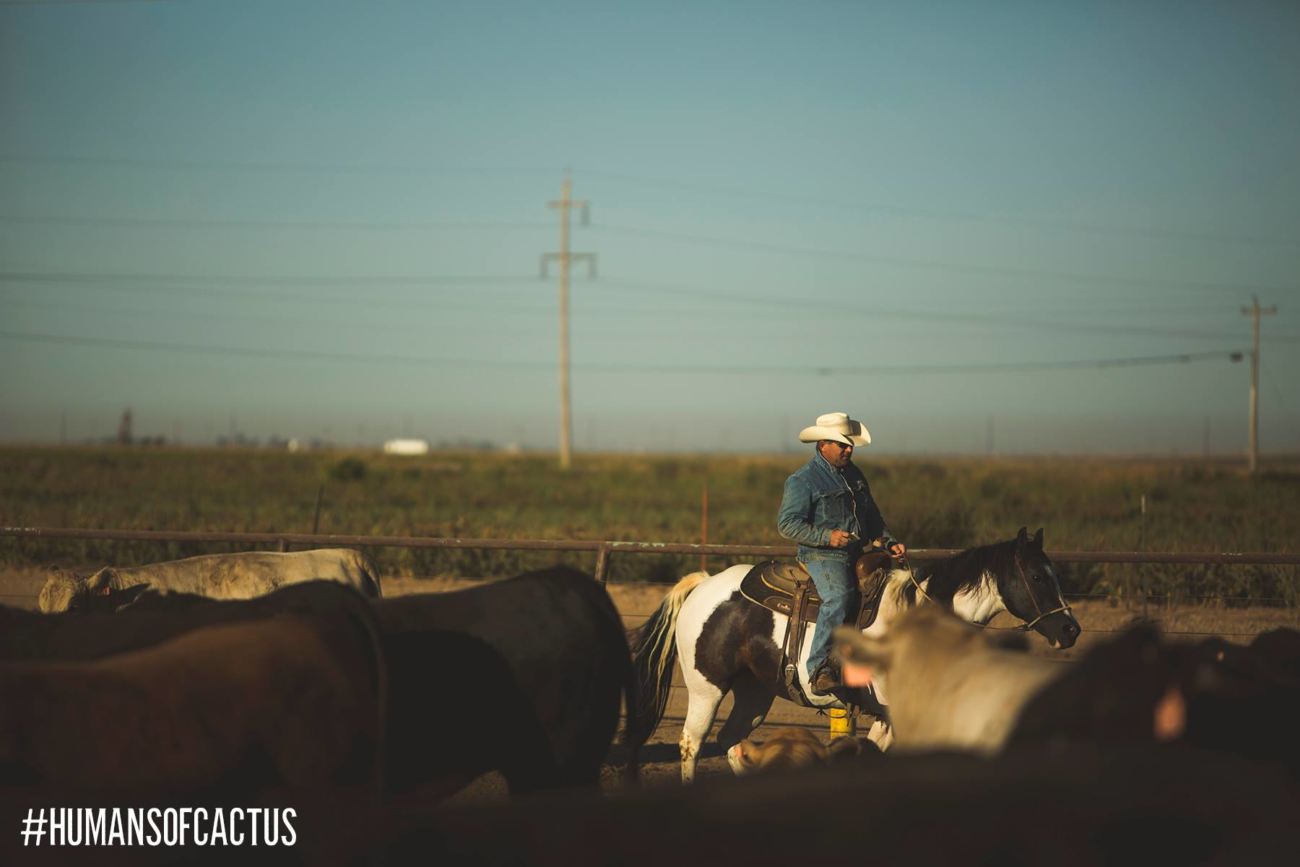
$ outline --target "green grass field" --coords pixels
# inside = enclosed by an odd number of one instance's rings
[[[173,530],[311,532],[318,490],[323,490],[320,533],[518,538],[699,541],[702,488],[709,490],[709,542],[741,544],[783,544],[773,525],[784,478],[808,456],[579,456],[571,473],[560,472],[552,456],[451,453],[401,459],[372,453],[106,448],[0,448],[0,521],[3,525]],[[1268,463],[1258,478],[1248,479],[1239,466],[1215,462],[1082,459],[875,459],[858,458],[893,532],[913,547],[963,547],[1008,539],[1021,526],[1044,527],[1048,550],[1296,551],[1300,528],[1300,460]],[[1132,593],[1136,581],[1158,594],[1275,597],[1294,605],[1300,598],[1300,578],[1295,567],[1073,566],[1065,570],[1070,592]],[[0,542],[0,561],[12,565],[129,565],[221,550],[222,546],[6,539]],[[590,569],[590,556],[544,553],[378,549],[370,552],[386,573],[410,575],[505,575],[562,559]],[[698,558],[636,555],[614,558],[611,580],[671,580],[698,566]],[[1147,497],[1147,515],[1139,513],[1141,496]]]

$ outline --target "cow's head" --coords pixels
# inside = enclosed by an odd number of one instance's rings
[[[806,729],[786,728],[775,731],[767,740],[760,742],[747,738],[727,750],[728,763],[736,775],[800,768],[850,760],[867,753],[880,753],[879,748],[869,740],[860,740],[850,737],[838,737],[826,744]]]
[[[846,686],[862,688],[870,686],[879,675],[886,674],[900,663],[900,657],[919,650],[931,655],[957,658],[989,643],[990,635],[965,622],[940,606],[919,606],[905,611],[896,618],[883,636],[872,638],[851,626],[837,627],[833,634],[834,647],[841,664],[842,680]]]
[[[114,586],[115,570],[106,566],[86,578],[60,569],[52,570],[38,596],[38,608],[45,613],[76,612],[81,613],[104,610],[114,610],[121,600],[116,599],[117,592]]]
[[[776,731],[767,741],[759,742],[748,738],[731,747],[727,752],[728,762],[735,774],[740,775],[758,772],[805,767],[826,762],[828,754],[827,747],[812,733],[804,729],[788,728]]]
[[[1069,648],[1075,643],[1082,630],[1063,597],[1056,568],[1044,552],[1042,527],[1030,538],[1025,527],[1021,527],[1015,540],[1013,568],[999,575],[998,590],[1008,611],[1045,637],[1055,649]]]

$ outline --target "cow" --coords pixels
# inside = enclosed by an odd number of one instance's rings
[[[410,595],[373,601],[388,686],[386,786],[403,801],[439,800],[489,771],[501,771],[513,793],[596,783],[617,724],[620,699],[631,687],[630,656],[619,615],[608,595],[589,574],[559,567],[454,592]],[[0,630],[0,654],[21,652],[12,646],[39,647],[44,655],[87,655],[203,622],[263,616],[291,607],[309,607],[321,601],[294,586],[262,598],[240,602],[220,602],[191,595],[145,593],[115,615],[20,615],[22,630]],[[635,755],[627,769],[635,771]]]
[[[1002,748],[1026,702],[1047,683],[1064,673],[1062,664],[997,645],[989,636],[936,606],[923,606],[911,609],[897,618],[883,637],[870,639],[851,627],[839,627],[835,634],[836,645],[843,660],[846,683],[866,687],[875,675],[888,673],[890,680],[890,721],[896,747],[905,750],[967,750],[990,755]]]
[[[1286,633],[1266,634],[1244,649],[1214,638],[1197,644],[1165,641],[1151,624],[1136,624],[1110,640],[1093,646],[1078,663],[1058,663],[995,647],[995,642],[949,617],[920,609],[898,620],[884,638],[873,641],[848,628],[836,633],[848,678],[863,677],[863,668],[907,672],[905,697],[891,701],[891,719],[898,745],[916,749],[963,749],[986,753],[1040,744],[1094,744],[1145,747],[1179,745],[1265,762],[1286,769],[1300,779],[1300,752],[1293,735],[1300,726],[1300,684],[1289,675],[1293,662],[1285,649],[1296,645]]]
[[[372,616],[365,598],[352,588],[332,581],[311,581],[295,584],[254,599],[221,602],[192,594],[143,592],[116,613],[78,613],[44,614],[0,605],[0,661],[89,660],[150,646],[205,626],[236,621],[260,619],[286,614],[327,614],[350,610],[358,619]]]
[[[393,793],[412,799],[439,799],[489,771],[500,771],[513,794],[552,788],[595,784],[617,726],[621,696],[633,702],[630,655],[619,615],[607,593],[591,576],[567,567],[557,567],[454,592],[411,595],[374,601],[390,686],[388,785]],[[636,758],[633,754],[627,770],[635,774]]]
[[[318,579],[331,580],[350,586],[371,597],[381,596],[380,575],[371,561],[361,552],[353,549],[336,548],[291,552],[248,552],[201,556],[134,567],[105,567],[85,577],[58,570],[49,575],[38,596],[38,609],[47,613],[111,609],[132,600],[143,586],[159,591],[190,593],[217,599],[246,599],[260,596],[286,585]]]
[[[290,791],[309,798],[330,790],[367,802],[380,795],[386,685],[381,650],[367,602],[348,590],[350,599],[328,611],[283,613],[274,616],[223,622],[187,631],[151,645],[89,661],[0,662],[0,789],[35,792],[46,798],[92,794],[120,803],[242,803],[267,791]]]
[[[806,729],[791,727],[776,729],[765,741],[760,742],[748,737],[727,750],[727,759],[733,773],[738,776],[755,773],[796,769],[825,764],[861,755],[864,751],[879,754],[880,750],[872,741],[839,736],[826,744]]]
[[[1133,627],[1112,641],[1096,647],[1025,704],[1007,744],[1079,742],[1179,743],[1247,758],[1287,769],[1300,781],[1300,750],[1294,736],[1300,728],[1300,680],[1294,675],[1300,636],[1294,630],[1277,630],[1259,635],[1248,647],[1234,645],[1216,638],[1194,643],[1166,641],[1149,625]]]

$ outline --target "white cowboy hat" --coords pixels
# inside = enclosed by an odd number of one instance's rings
[[[871,443],[870,433],[861,422],[850,418],[844,411],[820,415],[816,420],[815,424],[802,430],[799,435],[800,442],[817,442],[823,440],[829,440],[857,447]]]

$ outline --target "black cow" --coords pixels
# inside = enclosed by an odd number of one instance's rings
[[[621,695],[632,701],[630,656],[620,618],[607,593],[589,575],[563,566],[456,592],[407,596],[374,601],[388,672],[390,690],[388,783],[394,791],[431,797],[447,794],[488,771],[500,771],[513,793],[595,783],[617,726]]]

